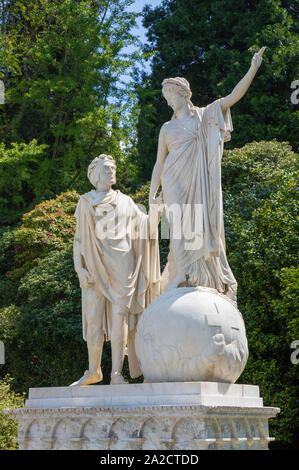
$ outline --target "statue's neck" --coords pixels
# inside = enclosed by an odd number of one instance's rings
[[[175,119],[182,120],[186,118],[191,116],[191,113],[189,108],[187,105],[180,108],[175,111],[174,110],[175,118]]]
[[[112,189],[112,185],[107,183],[99,183],[96,187],[96,192],[99,193],[107,193],[111,191]]]

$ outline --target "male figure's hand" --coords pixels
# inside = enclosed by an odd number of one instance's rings
[[[77,272],[79,279],[81,288],[87,288],[91,286],[92,283],[93,285],[95,281],[94,280],[88,271],[84,268],[80,268]]]
[[[163,203],[162,192],[158,197],[154,198],[150,198],[149,203],[149,216],[150,234],[150,238],[157,238],[157,229],[163,210],[164,205]]]
[[[163,199],[162,192],[158,195],[160,196],[155,197],[151,197],[150,195],[149,199],[149,206],[154,205],[162,205],[163,203]]]

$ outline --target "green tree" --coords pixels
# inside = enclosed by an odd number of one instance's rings
[[[193,92],[192,102],[197,106],[205,106],[216,99],[230,93],[249,68],[253,53],[263,46],[267,46],[261,68],[247,93],[233,108],[232,114],[235,131],[227,148],[240,147],[249,141],[269,140],[276,138],[280,140],[288,140],[295,149],[298,145],[298,127],[299,113],[290,100],[291,84],[299,75],[298,65],[299,47],[295,2],[275,0],[260,0],[256,1],[240,0],[165,0],[156,8],[144,7],[144,25],[147,29],[148,43],[145,48],[147,53],[153,52],[152,69],[148,76],[144,73],[139,79],[140,117],[138,127],[138,143],[140,159],[141,175],[145,181],[150,178],[156,155],[158,134],[162,123],[170,119],[172,112],[161,95],[161,84],[164,78],[175,76],[183,76],[189,81]]]
[[[12,213],[14,217],[22,216],[23,208],[30,204],[33,197],[39,198],[42,196],[44,187],[44,175],[43,166],[41,162],[46,146],[44,145],[37,145],[37,141],[33,140],[29,144],[21,143],[14,143],[7,149],[4,143],[0,143],[0,212],[1,214],[0,223],[10,218]]]
[[[130,31],[135,22],[135,14],[126,12],[133,0],[92,0],[84,1],[62,0],[21,0],[17,1],[3,0],[0,4],[0,77],[5,85],[5,102],[0,111],[0,138],[6,149],[6,161],[10,156],[13,165],[15,144],[28,144],[35,139],[44,148],[33,168],[27,167],[27,176],[40,181],[39,188],[26,184],[20,184],[20,190],[16,196],[19,204],[7,209],[5,217],[8,222],[19,216],[14,211],[22,208],[28,210],[28,203],[46,199],[70,187],[82,187],[81,176],[86,171],[87,163],[100,152],[113,153],[125,175],[134,176],[134,171],[121,147],[129,138],[122,123],[123,110],[121,106],[126,90],[118,86],[120,78],[134,64],[138,53],[123,54],[123,48],[136,43]],[[1,177],[6,178],[6,170],[2,168]]]

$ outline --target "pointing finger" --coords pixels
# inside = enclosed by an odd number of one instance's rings
[[[259,50],[258,55],[261,57],[263,54],[266,48],[266,46],[263,47]]]

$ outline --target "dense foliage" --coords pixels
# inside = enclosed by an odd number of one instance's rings
[[[295,375],[297,367],[290,362],[290,343],[299,337],[297,314],[298,308],[298,288],[296,224],[296,164],[295,155],[288,144],[272,141],[247,144],[244,148],[225,151],[223,159],[223,179],[226,239],[230,265],[239,283],[238,302],[245,319],[250,351],[248,364],[239,382],[258,384],[266,405],[281,407],[281,413],[271,426],[271,433],[277,440],[292,442],[295,427],[294,416],[298,410]],[[14,379],[14,388],[18,391],[27,391],[28,387],[41,386],[67,385],[80,376],[87,366],[87,356],[86,345],[82,339],[80,290],[72,259],[72,246],[75,220],[73,215],[79,195],[73,190],[38,205],[31,211],[23,216],[22,225],[16,229],[3,229],[0,238],[0,322],[1,340],[5,342],[7,362],[2,373],[9,372]],[[149,184],[140,187],[134,198],[137,203],[147,205]],[[110,367],[109,344],[106,344],[103,358],[105,382],[108,384]],[[164,239],[161,243],[162,264],[166,261],[167,244]]]
[[[250,356],[246,368],[239,380],[240,383],[259,384],[265,405],[278,407],[282,410],[278,418],[274,420],[271,430],[276,439],[282,441],[295,441],[296,420],[299,410],[298,393],[298,366],[291,363],[291,342],[299,338],[298,307],[299,274],[298,269],[298,217],[297,188],[298,172],[296,168],[295,155],[287,144],[274,141],[247,144],[244,148],[226,152],[223,162],[224,205],[226,238],[230,264],[238,283],[238,306],[244,317],[249,345]]]
[[[17,219],[35,203],[53,196],[70,187],[84,190],[86,165],[101,152],[112,153],[118,162],[125,185],[134,184],[134,169],[124,148],[130,148],[132,137],[128,134],[126,120],[130,116],[129,82],[125,88],[120,86],[120,79],[136,61],[138,52],[123,54],[123,48],[136,43],[136,38],[129,32],[135,23],[135,14],[126,12],[133,0],[92,0],[84,1],[62,0],[23,0],[15,1],[8,0],[0,2],[0,78],[5,84],[5,105],[1,106],[0,121],[0,138],[1,142],[0,157],[0,186],[1,190],[0,209],[0,223],[8,223]],[[15,194],[11,196],[12,189],[4,186],[11,174],[10,167],[19,166],[13,177],[18,179],[13,188]],[[127,100],[124,104],[124,92]]]
[[[166,77],[183,76],[189,81],[193,92],[192,101],[197,106],[205,106],[215,100],[230,93],[247,72],[253,55],[261,46],[268,46],[263,57],[263,63],[248,92],[233,108],[232,112],[235,131],[228,148],[244,146],[245,142],[276,139],[289,141],[294,148],[298,147],[299,112],[290,99],[292,82],[299,76],[298,61],[299,51],[297,9],[294,1],[268,0],[249,1],[245,0],[165,0],[158,6],[153,8],[149,5],[144,8],[144,24],[147,29],[148,42],[145,47],[145,51],[153,53],[151,72],[141,76],[138,92],[140,103],[140,117],[138,125],[138,139],[140,174],[145,182],[150,178],[156,155],[157,140],[160,126],[171,118],[172,112],[161,95],[161,83]]]
[[[2,409],[13,408],[19,408],[24,406],[24,398],[22,395],[18,394],[11,390],[11,384],[12,380],[8,375],[0,380],[0,450],[13,450],[17,449],[17,444],[14,440],[17,435],[17,421],[11,418],[7,415],[3,413]]]

